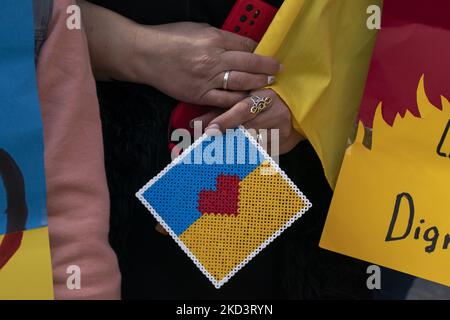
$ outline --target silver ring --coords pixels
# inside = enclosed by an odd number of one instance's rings
[[[224,90],[228,90],[228,84],[230,76],[231,71],[226,71],[224,75],[223,82],[223,88]]]

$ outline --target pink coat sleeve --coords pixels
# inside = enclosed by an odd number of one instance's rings
[[[95,84],[92,74],[86,40],[82,30],[69,30],[66,26],[67,8],[74,1],[66,0],[56,0],[54,4],[53,17],[49,27],[48,37],[43,46],[39,57],[37,74],[44,127],[48,217],[55,292],[56,299],[120,299],[120,275],[116,257],[108,242],[109,220],[109,197],[105,173],[100,116]],[[67,286],[67,267],[77,265],[81,271],[81,290],[70,290]]]

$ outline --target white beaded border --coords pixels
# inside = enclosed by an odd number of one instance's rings
[[[215,279],[192,253],[175,233],[166,223],[162,218],[144,197],[144,193],[173,167],[180,163],[186,156],[206,139],[211,137],[205,134],[200,138],[180,155],[171,163],[136,193],[136,196],[151,213],[195,264],[210,281],[212,282],[216,289],[220,288],[251,260],[274,240],[285,230],[289,227],[307,211],[312,207],[311,203],[278,165],[257,142],[254,138],[244,127],[240,126],[239,128],[249,140],[279,174],[283,177],[302,200],[304,205],[300,211],[283,226],[264,242],[244,260],[239,264],[227,275],[219,281]]]

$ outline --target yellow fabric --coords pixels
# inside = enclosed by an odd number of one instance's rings
[[[306,205],[292,187],[278,172],[267,174],[271,166],[266,162],[247,176],[239,185],[239,214],[235,217],[216,215],[206,215],[201,217],[191,226],[181,234],[180,239],[212,276],[219,281],[225,277],[247,258],[251,254],[262,245],[299,213]]]
[[[334,188],[342,161],[347,140],[351,133],[362,96],[377,30],[369,30],[365,24],[368,18],[367,9],[370,5],[382,5],[382,0],[286,0],[257,49],[258,54],[277,57],[285,68],[277,78],[277,83],[272,87],[292,110],[294,127],[311,142],[321,160],[330,185]]]
[[[48,227],[23,232],[23,236],[22,243],[19,249],[11,259],[0,272],[0,300],[42,300],[53,299],[53,286],[48,231]],[[4,237],[0,236],[0,243]]]

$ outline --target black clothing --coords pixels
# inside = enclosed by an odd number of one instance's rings
[[[177,22],[186,21],[207,23],[218,28],[222,26],[227,16],[236,0],[166,0],[162,1],[148,0],[91,0],[91,2],[98,4],[117,12],[142,24],[153,25]],[[267,0],[266,2],[277,7],[279,7],[284,0]]]

